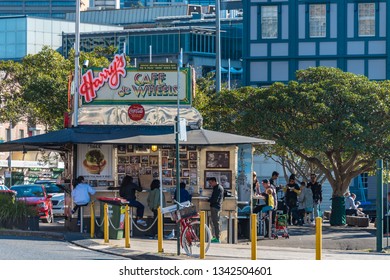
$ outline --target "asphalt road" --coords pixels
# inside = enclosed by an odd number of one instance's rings
[[[45,238],[26,236],[0,236],[0,259],[3,260],[128,260],[127,258],[90,250],[83,248],[77,246],[65,241],[56,240],[52,240]]]

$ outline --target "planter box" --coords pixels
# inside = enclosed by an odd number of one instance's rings
[[[369,219],[368,217],[350,216],[346,216],[346,222],[348,226],[366,227],[370,226],[369,225]]]

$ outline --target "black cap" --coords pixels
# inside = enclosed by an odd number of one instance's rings
[[[271,182],[267,179],[265,179],[261,181],[263,182],[261,183],[269,183]]]

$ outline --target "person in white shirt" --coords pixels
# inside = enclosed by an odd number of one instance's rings
[[[345,203],[346,215],[361,216],[363,216],[364,218],[365,214],[361,211],[360,211],[358,207],[360,204],[360,202],[355,202],[356,196],[354,193],[351,193],[347,192],[346,195]]]
[[[73,190],[71,194],[72,196],[73,201],[75,205],[73,209],[72,210],[72,214],[74,214],[80,207],[88,205],[90,201],[90,195],[94,195],[96,192],[96,190],[92,188],[88,183],[87,185],[84,181],[84,177],[83,176],[79,176],[76,180],[76,182]],[[80,220],[80,211],[78,211],[78,224]]]

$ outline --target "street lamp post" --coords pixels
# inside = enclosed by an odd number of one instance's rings
[[[220,39],[221,41],[220,34],[220,0],[216,0],[215,5],[216,9],[215,14],[216,12],[216,91],[218,94],[221,90],[221,52]]]
[[[73,107],[74,113],[73,117],[74,119],[74,127],[78,127],[78,104],[79,92],[78,94],[79,88],[79,70],[80,40],[80,0],[77,0],[76,2],[75,33],[75,61],[74,88],[74,109]]]

